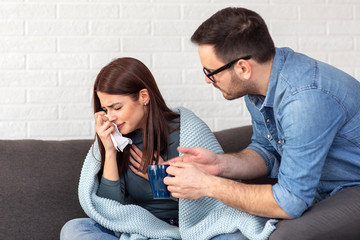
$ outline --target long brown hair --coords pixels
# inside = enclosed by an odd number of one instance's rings
[[[134,100],[138,100],[140,90],[147,89],[149,94],[150,100],[146,117],[146,125],[143,131],[143,163],[139,170],[145,173],[148,165],[153,164],[155,150],[158,154],[155,158],[155,165],[159,160],[159,155],[168,154],[168,135],[170,130],[168,128],[168,121],[174,121],[180,116],[168,108],[160,92],[153,76],[148,68],[140,61],[135,58],[117,58],[101,69],[95,81],[93,91],[93,100],[94,112],[103,111],[100,101],[97,95],[97,91],[103,92],[109,94],[130,96]],[[130,146],[128,145],[123,152],[117,152],[117,159],[120,175],[128,168],[129,162],[129,156]],[[101,155],[102,170],[103,169],[105,158],[105,149],[100,139],[98,142]]]

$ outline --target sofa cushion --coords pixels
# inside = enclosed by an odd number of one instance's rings
[[[0,201],[0,239],[59,239],[59,233],[61,228],[65,222],[73,218],[86,216],[82,210],[78,200],[77,189],[80,172],[83,162],[92,142],[91,140],[48,141],[36,140],[0,140],[0,160],[1,164],[0,183],[1,194]]]

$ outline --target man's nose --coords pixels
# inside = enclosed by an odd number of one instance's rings
[[[205,82],[209,84],[213,83],[206,75],[205,78]]]

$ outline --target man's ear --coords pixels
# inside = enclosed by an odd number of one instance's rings
[[[140,89],[139,96],[139,102],[143,105],[148,105],[149,101],[150,103],[150,98],[149,93],[147,89],[142,89],[141,91]]]
[[[236,64],[234,68],[234,69],[238,75],[239,76],[244,80],[249,80],[251,78],[252,72],[252,68],[248,60],[240,59]]]

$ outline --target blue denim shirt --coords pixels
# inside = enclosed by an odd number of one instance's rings
[[[311,205],[314,199],[321,200],[347,186],[360,185],[360,83],[349,75],[329,65],[295,52],[288,48],[277,48],[273,63],[266,97],[257,95],[249,95],[245,97],[247,107],[252,117],[253,132],[252,141],[248,148],[254,150],[262,156],[267,164],[269,177],[278,177],[278,183],[274,185],[272,189],[274,197],[281,208],[292,218],[300,217],[305,210]]]

